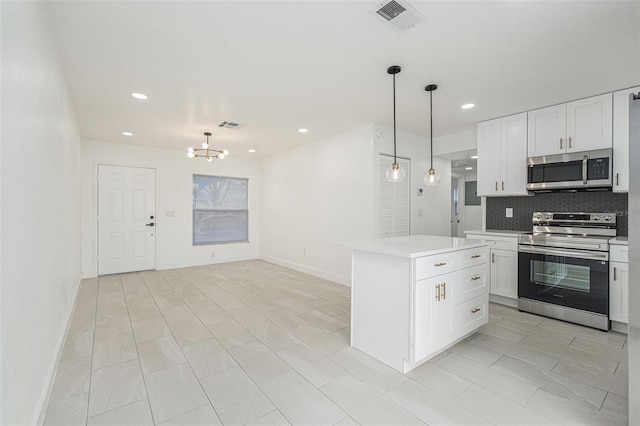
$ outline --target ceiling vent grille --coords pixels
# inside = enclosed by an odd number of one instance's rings
[[[229,129],[233,129],[231,130],[237,129],[244,126],[244,124],[237,123],[226,121],[224,121],[217,126],[219,127]]]
[[[393,25],[397,30],[404,31],[412,27],[425,20],[425,17],[419,12],[405,1],[401,0],[392,0],[389,2],[380,3],[374,13]]]

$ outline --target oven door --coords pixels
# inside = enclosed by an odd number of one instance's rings
[[[524,298],[596,313],[608,316],[609,308],[609,271],[608,252],[581,252],[572,250],[545,248],[533,246],[519,246],[518,263],[518,298]]]

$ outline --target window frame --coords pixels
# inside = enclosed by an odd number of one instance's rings
[[[249,243],[249,178],[215,175],[195,174],[192,175],[192,246],[214,245],[244,243]],[[221,208],[196,208],[197,203],[196,184],[196,179],[220,179],[232,181],[246,181],[246,209]],[[246,239],[236,239],[216,241],[196,241],[196,224],[200,222],[196,220],[196,217],[199,212],[244,212],[246,215]]]

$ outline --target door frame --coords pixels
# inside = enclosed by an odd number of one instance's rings
[[[111,166],[137,168],[149,169],[153,170],[156,177],[154,184],[154,210],[156,213],[156,225],[154,243],[154,261],[157,271],[157,250],[158,246],[157,241],[158,237],[157,224],[158,213],[157,206],[157,168],[151,166],[122,162],[100,161],[94,160],[92,166],[92,209],[92,259],[92,265],[94,269],[96,277],[99,277],[99,232],[98,211],[99,189],[99,166]]]

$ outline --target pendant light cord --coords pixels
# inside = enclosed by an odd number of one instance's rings
[[[429,91],[430,97],[430,155],[431,169],[433,169],[433,116],[432,101],[432,97],[433,91]]]
[[[396,155],[396,90],[395,86],[396,76],[397,75],[393,74],[393,124],[394,152],[394,164],[398,163],[397,162]]]

